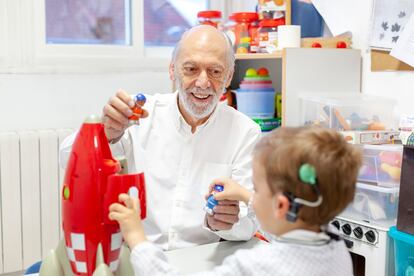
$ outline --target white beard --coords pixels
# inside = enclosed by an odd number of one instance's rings
[[[187,90],[183,89],[180,79],[176,77],[176,85],[178,89],[178,95],[180,103],[187,113],[195,119],[198,120],[208,117],[211,114],[218,103],[221,95],[220,95],[211,88],[206,89],[202,89],[197,87]],[[210,95],[211,99],[205,103],[198,103],[193,101],[191,93],[197,93],[205,95]]]

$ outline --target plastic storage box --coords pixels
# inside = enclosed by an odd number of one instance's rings
[[[236,91],[237,109],[241,112],[252,118],[259,119],[265,119],[274,117],[275,109],[275,90],[271,88],[264,88],[259,90],[249,90],[239,89]]]
[[[363,154],[363,163],[358,176],[358,181],[362,182],[375,184],[384,187],[399,187],[400,183],[403,149],[403,145],[362,145],[361,147]]]
[[[387,228],[396,224],[397,212],[398,208],[399,188],[387,188],[361,183],[357,183],[357,186],[354,199],[340,215],[342,217],[358,221],[364,221],[379,226]]]
[[[414,275],[414,236],[397,230],[395,226],[390,228],[389,235],[393,239],[394,243],[395,268],[395,275],[400,276],[406,276],[410,275],[410,276]]]
[[[320,125],[342,131],[359,130],[357,131],[370,130],[383,130],[394,129],[396,126],[396,120],[393,119],[394,108],[396,103],[394,100],[356,93],[349,93],[345,94],[316,95],[304,94],[300,95],[301,103],[301,121],[302,125]]]

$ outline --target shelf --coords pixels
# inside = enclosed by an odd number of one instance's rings
[[[235,54],[236,60],[241,60],[260,59],[277,59],[282,58],[282,51],[276,51],[278,52],[270,53],[260,53],[242,54]]]

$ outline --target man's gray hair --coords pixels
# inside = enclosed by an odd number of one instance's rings
[[[225,33],[220,31],[220,32],[224,37],[226,41],[227,45],[226,54],[226,62],[227,70],[233,70],[235,65],[235,58],[233,46],[230,39]],[[172,54],[172,63],[175,65],[181,49],[182,40],[184,40],[182,38],[186,36],[189,30],[187,30],[182,36],[182,37],[175,47]]]

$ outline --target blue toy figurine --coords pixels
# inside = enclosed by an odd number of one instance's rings
[[[225,189],[224,188],[222,185],[216,184],[214,187],[214,189],[211,193],[207,200],[207,202],[205,208],[204,207],[205,211],[210,215],[213,215],[214,213],[213,209],[218,203],[218,201],[214,198],[214,194],[221,192]]]

